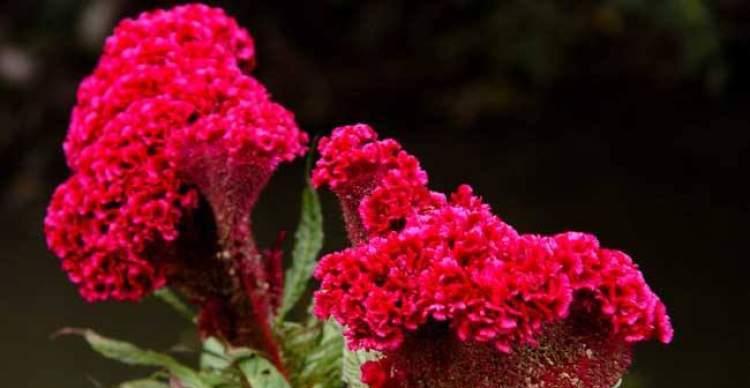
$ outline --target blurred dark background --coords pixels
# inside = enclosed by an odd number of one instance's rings
[[[422,2],[329,0],[305,2],[276,0],[218,2],[255,36],[260,64],[256,73],[278,100],[297,113],[299,123],[312,134],[325,134],[335,125],[361,121],[371,123],[385,135],[394,136],[422,160],[435,189],[447,191],[469,181],[501,215],[521,231],[551,233],[569,229],[596,232],[604,244],[628,251],[640,264],[650,284],[668,305],[677,334],[672,345],[647,344],[638,347],[633,372],[641,387],[750,387],[747,366],[748,324],[743,310],[749,307],[745,265],[748,206],[747,172],[750,138],[750,2],[738,0],[597,0],[436,1]],[[166,350],[186,333],[187,326],[170,311],[151,299],[138,304],[88,304],[82,301],[43,242],[42,219],[52,189],[68,176],[61,149],[78,82],[94,68],[103,40],[118,19],[152,8],[176,3],[169,1],[5,0],[0,7],[0,278],[0,387],[88,387],[94,379],[106,387],[135,374],[133,370],[98,357],[77,338],[49,339],[50,334],[65,326],[93,327],[106,334]],[[270,241],[278,230],[295,226],[303,167],[297,163],[281,168],[254,214],[261,240]],[[329,250],[344,245],[335,202],[327,195],[325,203]]]

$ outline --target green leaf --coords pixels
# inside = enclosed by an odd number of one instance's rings
[[[307,356],[304,361],[304,367],[300,373],[301,379],[305,381],[315,382],[315,387],[327,388],[339,386],[343,386],[342,373],[342,351],[344,347],[344,339],[338,326],[334,322],[327,321],[322,324],[322,332],[319,341],[313,349]]]
[[[158,380],[152,379],[140,379],[121,383],[117,388],[169,388],[169,384],[163,382]]]
[[[239,377],[234,371],[227,370],[223,371],[201,371],[200,375],[202,379],[206,382],[211,386],[215,388],[235,388],[241,385],[239,382]]]
[[[167,287],[162,288],[154,292],[154,296],[170,306],[182,316],[192,322],[193,322],[195,318],[195,314],[191,307],[186,303],[175,293]]]
[[[320,202],[317,193],[308,182],[302,193],[302,204],[299,224],[295,234],[295,242],[292,254],[292,265],[286,272],[282,302],[278,317],[280,321],[291,310],[305,291],[309,283],[317,257],[323,242],[323,228]]]
[[[286,380],[270,361],[255,353],[239,361],[237,365],[239,369],[252,388],[290,388],[289,384]]]
[[[324,322],[310,317],[305,324],[293,322],[282,322],[276,328],[277,334],[283,348],[284,362],[290,372],[290,381],[293,386],[298,387],[331,388],[344,386],[341,377],[341,360],[343,344],[343,338],[337,325],[331,322]]]
[[[209,369],[222,370],[230,366],[231,362],[232,361],[225,356],[225,347],[217,338],[209,337],[203,343],[203,350],[200,357],[200,369]]]
[[[127,342],[112,339],[104,337],[89,329],[84,329],[66,328],[57,333],[60,335],[69,335],[73,334],[82,336],[86,340],[93,350],[108,358],[130,365],[136,365],[160,367],[165,369],[187,387],[192,388],[211,388],[211,386],[203,380],[197,372],[175,360],[175,359],[168,355],[149,350],[145,350]]]
[[[204,341],[200,362],[204,378],[218,387],[245,387],[248,383],[253,388],[259,387],[280,388],[290,388],[284,376],[280,374],[274,365],[260,355],[257,351],[243,347],[231,347],[216,338],[210,337]]]

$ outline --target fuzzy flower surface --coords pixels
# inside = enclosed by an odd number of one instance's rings
[[[256,62],[253,40],[250,35],[220,9],[195,4],[143,13],[136,18],[122,21],[107,40],[96,69],[80,84],[64,149],[71,176],[54,192],[45,221],[45,232],[50,249],[61,259],[63,268],[86,300],[137,300],[169,282],[174,261],[179,259],[177,246],[186,222],[198,206],[200,197],[212,197],[206,186],[219,179],[210,172],[195,173],[206,166],[221,167],[218,171],[241,180],[215,190],[233,189],[249,209],[269,176],[280,162],[291,160],[304,152],[307,135],[298,128],[291,113],[271,100],[265,88],[248,74]],[[238,188],[249,180],[255,184],[241,192]],[[243,166],[244,172],[238,172],[232,166]]]
[[[372,129],[362,124],[335,129],[330,138],[320,141],[321,158],[312,174],[314,183],[330,187],[341,200],[352,239],[353,247],[324,256],[315,272],[322,285],[315,295],[315,313],[321,318],[333,317],[343,325],[350,348],[382,351],[386,358],[363,367],[363,378],[373,380],[372,386],[423,386],[450,387],[474,384],[479,387],[550,386],[612,387],[629,365],[631,344],[654,338],[666,343],[672,339],[672,328],[663,304],[646,283],[636,264],[623,252],[603,248],[593,235],[571,232],[550,236],[520,234],[496,215],[466,184],[447,198],[426,188],[427,177],[417,160],[392,139],[379,140]],[[561,360],[556,368],[526,361],[538,356],[533,349],[547,349],[550,359]],[[481,369],[450,369],[461,358]],[[573,343],[590,344],[589,349],[573,349]],[[527,367],[527,373],[514,370],[512,366]],[[569,341],[579,335],[581,341]]]
[[[406,220],[411,214],[420,209],[440,206],[446,202],[442,194],[431,192],[426,188],[427,175],[415,157],[404,151],[399,143],[392,139],[380,140],[372,127],[362,124],[336,128],[330,137],[323,137],[319,143],[320,157],[312,174],[312,183],[318,187],[327,186],[337,195],[340,200],[350,238],[355,244],[366,241],[370,237],[384,234],[393,229],[401,228]]]

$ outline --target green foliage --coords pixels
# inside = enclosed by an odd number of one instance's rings
[[[290,387],[283,375],[266,359],[254,350],[246,348],[234,348],[224,345],[220,340],[211,337],[204,341],[200,362],[200,366],[203,371],[215,377],[214,384],[220,386],[224,385],[228,387],[248,384],[252,387],[285,388]]]
[[[344,346],[344,340],[341,332],[337,324],[327,321],[322,324],[322,331],[319,342],[308,355],[305,361],[305,366],[302,372],[303,378],[313,381],[317,381],[316,387],[332,387],[339,386],[343,383],[341,374],[342,350]]]
[[[175,293],[167,287],[164,287],[154,292],[154,296],[170,306],[183,317],[192,322],[195,318],[195,313],[191,307],[186,303]]]
[[[159,388],[170,387],[165,381],[167,377],[182,384],[185,388],[220,388],[243,387],[291,388],[283,375],[266,359],[254,350],[246,348],[232,348],[221,343],[218,339],[209,338],[204,341],[200,362],[200,371],[195,370],[177,361],[169,355],[140,348],[127,342],[116,340],[102,336],[89,329],[69,329],[62,329],[59,334],[67,335],[72,334],[81,335],[94,350],[106,357],[126,364],[158,367],[166,373],[156,377],[134,380],[120,384],[118,388]]]
[[[199,364],[201,369],[206,370],[223,370],[230,366],[231,361],[225,354],[225,347],[221,342],[221,341],[213,337],[208,337],[203,343],[203,349],[200,356]]]
[[[340,331],[336,324],[332,322],[322,322],[310,317],[305,324],[290,322],[283,322],[277,329],[284,350],[285,362],[293,372],[290,377],[293,387],[328,388],[342,386],[341,369],[342,350],[344,341]]]
[[[295,243],[292,255],[292,265],[286,272],[283,298],[278,317],[284,317],[294,306],[307,288],[318,254],[322,246],[323,239],[321,210],[318,196],[315,190],[309,186],[304,189],[302,197],[302,208],[299,226],[295,235]]]
[[[249,384],[253,387],[282,388],[290,388],[289,384],[286,380],[273,365],[267,360],[257,355],[253,355],[239,362],[238,367]]]
[[[282,303],[278,315],[279,319],[283,319],[286,314],[292,309],[307,288],[319,252],[323,243],[323,231],[321,207],[317,192],[308,181],[302,193],[302,200],[300,220],[295,235],[295,243],[292,253],[292,266],[286,271]],[[305,176],[309,176],[311,161],[310,155]]]
[[[117,388],[169,388],[169,384],[155,379],[137,379],[139,380],[134,380],[127,382],[121,383]]]
[[[172,376],[177,379],[187,388],[211,388],[212,386],[201,377],[199,373],[180,363],[170,356],[165,354],[149,350],[142,349],[130,343],[104,337],[89,329],[82,329],[68,328],[60,331],[59,334],[66,335],[73,334],[82,336],[86,340],[93,350],[108,358],[130,365],[152,366],[161,368],[165,370]]]

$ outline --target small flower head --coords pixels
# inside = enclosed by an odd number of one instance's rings
[[[370,237],[401,229],[410,215],[417,209],[438,206],[445,201],[442,195],[427,190],[427,175],[421,168],[417,159],[403,150],[397,142],[391,139],[379,140],[374,130],[364,123],[336,128],[330,137],[322,138],[319,144],[320,157],[312,174],[313,185],[329,187],[340,199],[350,238],[356,243]]]

